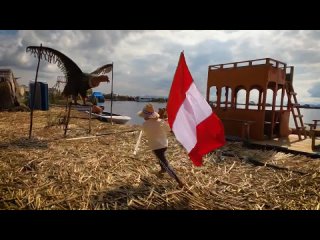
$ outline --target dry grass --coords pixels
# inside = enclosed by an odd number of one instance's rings
[[[187,184],[183,189],[178,188],[176,182],[166,174],[164,178],[158,178],[154,173],[160,169],[153,154],[147,147],[144,136],[137,156],[132,155],[139,132],[139,126],[114,125],[92,120],[92,133],[88,134],[88,122],[86,114],[73,111],[67,138],[63,138],[63,129],[58,123],[64,112],[64,108],[51,108],[48,112],[34,111],[33,138],[28,140],[30,113],[22,112],[0,112],[0,129],[1,133],[0,152],[0,209],[200,209],[319,209],[320,179],[320,163],[317,159],[271,151],[252,150],[242,147],[240,143],[229,143],[220,150],[226,155],[221,159],[216,155],[220,151],[205,156],[203,167],[193,167],[185,151],[171,134],[169,141],[170,146],[167,152],[168,159],[180,178]],[[264,166],[255,166],[250,159],[264,163]],[[90,137],[100,133],[103,135]],[[81,139],[67,140],[78,137]],[[273,166],[281,167],[279,170]]]

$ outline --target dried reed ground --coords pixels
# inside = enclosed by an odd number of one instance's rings
[[[0,146],[0,209],[201,209],[319,209],[320,205],[319,197],[320,169],[319,159],[313,159],[302,156],[282,153],[273,151],[252,150],[242,147],[240,143],[229,143],[221,149],[221,152],[228,153],[230,157],[226,156],[219,160],[216,151],[204,157],[203,167],[194,167],[188,157],[185,151],[172,135],[169,138],[169,146],[167,156],[172,166],[187,185],[183,189],[178,188],[176,182],[166,174],[161,180],[155,173],[160,169],[154,156],[147,146],[143,137],[137,157],[133,156],[133,150],[140,130],[140,126],[112,125],[92,119],[92,134],[87,134],[88,124],[87,115],[73,110],[67,138],[63,138],[63,129],[58,124],[58,119],[65,113],[63,108],[56,107],[44,112],[35,110],[34,115],[32,140],[28,140],[30,113],[23,112],[0,112],[1,141]],[[251,159],[285,168],[281,170],[266,166],[255,166],[245,159]],[[70,138],[90,136],[98,133],[106,134],[97,137],[68,140]]]

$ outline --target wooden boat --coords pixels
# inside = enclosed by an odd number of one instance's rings
[[[140,96],[136,98],[136,101],[139,102],[152,102],[153,98],[151,97],[140,97]]]
[[[131,117],[117,114],[113,113],[112,114],[112,122],[115,123],[120,124],[124,124],[131,120]],[[111,122],[111,113],[109,112],[105,112],[105,111],[101,114],[91,113],[92,117],[95,118],[96,118],[102,121]],[[91,112],[87,111],[85,111],[89,114]]]
[[[91,107],[93,106],[91,105],[72,105],[72,109],[73,108],[79,111],[83,112],[88,111],[89,112]]]

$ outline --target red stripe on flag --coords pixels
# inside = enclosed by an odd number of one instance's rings
[[[211,115],[199,124],[197,126],[197,142],[194,148],[190,151],[189,156],[193,163],[197,166],[202,166],[202,156],[218,148],[223,146],[226,142],[225,143],[224,127],[220,119],[215,115],[217,114],[213,113]]]
[[[179,62],[174,77],[172,85],[170,91],[168,99],[167,108],[168,122],[171,128],[172,128],[177,114],[186,97],[186,93],[193,81],[191,74],[186,64],[185,58],[183,52],[182,52],[180,56]]]

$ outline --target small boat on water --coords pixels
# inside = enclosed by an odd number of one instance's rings
[[[112,114],[112,122],[115,123],[120,124],[124,124],[131,120],[131,117],[117,114],[113,113]],[[105,112],[105,111],[101,114],[91,113],[92,116],[93,117],[98,119],[102,121],[111,122],[111,113],[109,112]],[[89,115],[90,113],[89,111],[86,111]]]
[[[136,96],[136,101],[139,102],[152,102],[153,100],[153,98],[151,97],[142,97],[138,96],[137,98]]]

